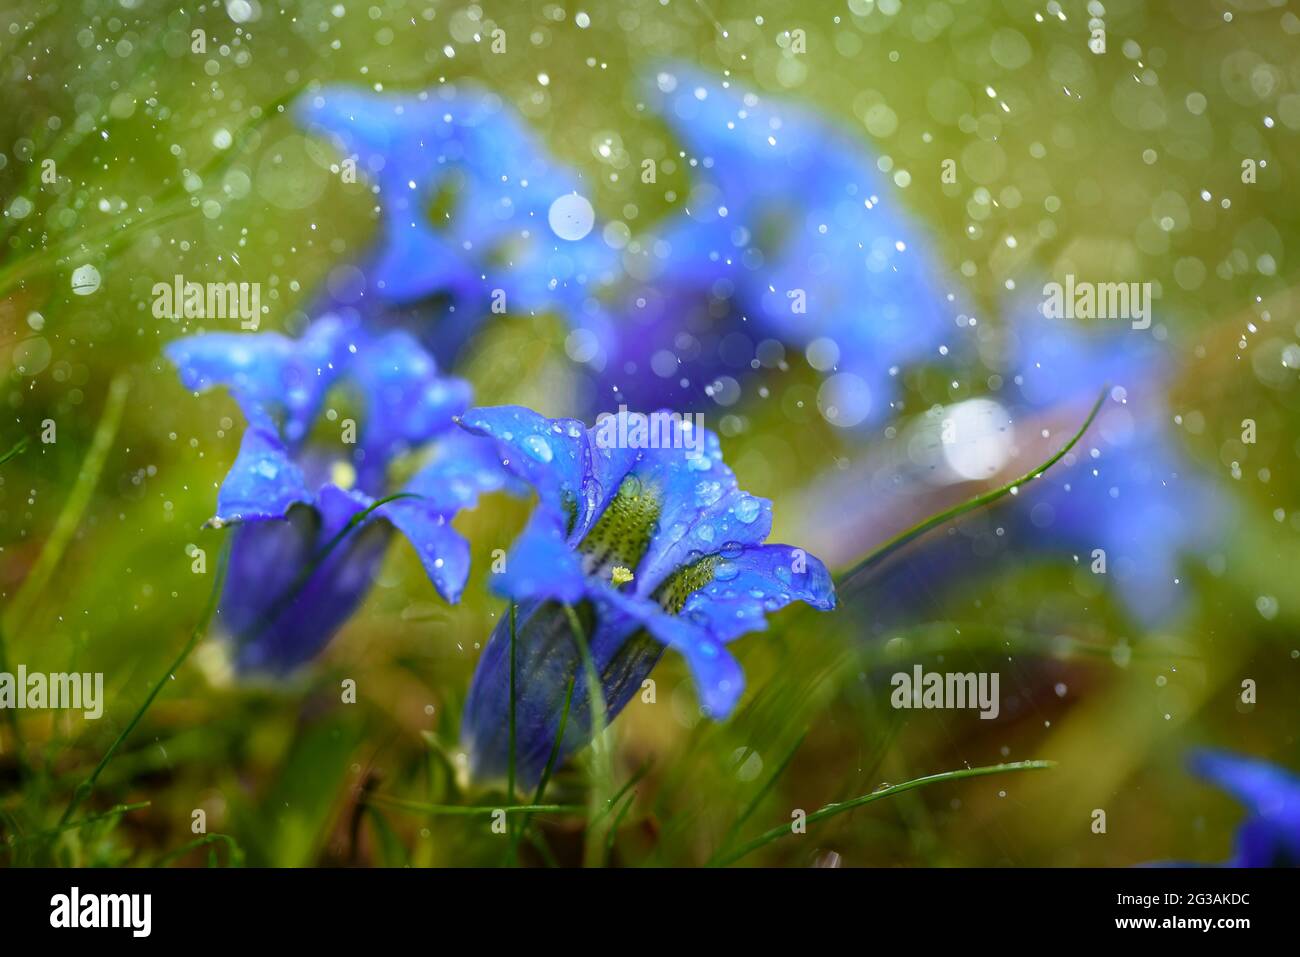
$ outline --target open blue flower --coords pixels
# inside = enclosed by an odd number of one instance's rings
[[[1280,767],[1266,762],[1221,751],[1196,752],[1192,760],[1192,768],[1198,775],[1230,793],[1248,809],[1249,815],[1238,831],[1235,854],[1226,864],[1238,867],[1300,867],[1300,777]]]
[[[537,779],[556,739],[568,680],[574,679],[572,707],[561,756],[586,744],[591,734],[590,708],[578,645],[562,606],[572,606],[578,616],[612,718],[627,703],[668,646],[685,657],[705,712],[718,719],[730,714],[743,690],[742,669],[725,647],[733,638],[766,627],[765,615],[797,600],[824,610],[834,607],[833,583],[821,562],[797,548],[763,543],[771,528],[771,503],[740,490],[722,458],[717,437],[660,412],[653,419],[657,448],[623,448],[607,418],[594,430],[573,419],[550,419],[522,407],[472,409],[460,420],[467,430],[495,440],[503,465],[536,492],[539,503],[493,584],[496,591],[520,603],[516,643],[517,767],[523,782]],[[475,778],[503,775],[508,765],[509,627],[505,620],[493,634],[476,671],[466,707],[463,734]]]
[[[577,177],[553,162],[540,141],[497,95],[469,84],[444,85],[420,93],[378,94],[341,86],[304,94],[295,107],[296,117],[305,128],[329,137],[374,185],[381,210],[381,236],[371,261],[364,265],[365,289],[349,289],[347,300],[371,294],[383,308],[420,306],[436,300],[436,322],[426,324],[426,337],[442,356],[455,349],[481,318],[500,311],[530,314],[554,309],[589,331],[593,358],[609,337],[608,322],[594,298],[593,292],[616,275],[619,254],[607,244]],[[447,312],[456,312],[456,322],[447,321]]]
[[[940,356],[939,347],[959,332],[960,315],[922,231],[900,211],[895,186],[882,177],[866,143],[807,109],[740,91],[727,82],[683,66],[658,73],[648,103],[684,143],[693,183],[682,214],[669,218],[656,235],[645,240],[647,287],[634,291],[622,320],[636,333],[624,337],[604,376],[633,405],[670,399],[677,406],[684,378],[700,390],[718,375],[748,369],[759,343],[768,338],[801,350],[816,342],[816,365],[827,374],[820,400],[829,420],[844,427],[886,418],[898,366]]]
[[[366,594],[393,528],[410,540],[436,589],[447,601],[456,602],[468,576],[469,545],[449,524],[458,510],[472,506],[480,493],[501,488],[506,481],[489,443],[477,442],[452,424],[469,400],[467,384],[440,376],[432,359],[404,331],[372,335],[362,323],[326,316],[316,320],[297,341],[275,333],[199,335],[174,342],[166,349],[187,388],[198,391],[227,386],[248,422],[238,457],[219,489],[214,525],[236,524],[226,585],[217,611],[239,672],[285,673],[311,658],[325,645]],[[405,485],[403,496],[364,513],[390,492],[388,467],[396,457],[436,440],[432,459]],[[323,406],[332,398],[356,404],[356,419],[342,419],[334,407],[323,417]]]

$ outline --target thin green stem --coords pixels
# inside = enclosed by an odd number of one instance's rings
[[[160,677],[128,723],[111,744],[89,776],[78,785],[59,822],[60,827],[67,823],[74,812],[91,793],[100,775],[126,739],[136,727],[163,688],[185,661],[206,631],[219,601],[230,551],[230,539],[223,546],[211,592],[200,619],[183,648],[167,670]]]
[[[619,789],[608,801],[603,809],[592,821],[590,826],[593,826],[605,817],[617,804],[624,794],[644,777],[651,765],[651,761],[646,761]]]
[[[615,846],[618,830],[635,800],[636,792],[627,795],[627,799],[622,804],[610,825],[606,838],[604,852],[604,860],[607,865],[612,856]]]
[[[541,804],[560,753],[570,711],[575,683],[575,676],[569,676],[557,734],[541,776],[535,789],[532,801],[533,806]],[[517,850],[517,843],[527,830],[531,819],[526,814],[514,835]]]
[[[504,812],[507,816],[515,814],[570,814],[583,812],[586,808],[581,805],[547,804],[508,805],[501,806],[487,805],[442,805],[419,802],[384,794],[371,794],[366,800],[370,803],[401,810],[406,810],[429,815],[454,816],[489,816],[498,812]]]
[[[828,805],[808,815],[804,821],[808,825],[894,795],[930,785],[944,782],[1016,771],[1041,770],[1053,768],[1056,762],[1037,760],[1010,763],[944,772],[919,778],[897,785],[891,785],[844,802]],[[787,823],[771,829],[718,860],[710,862],[712,866],[726,866],[732,864],[756,850],[779,839],[796,833],[792,824]]]
[[[517,603],[511,600],[509,611],[509,685],[508,776],[507,799],[512,805],[516,799],[516,737],[517,733],[516,716],[516,667]],[[508,866],[514,866],[517,847],[513,820],[508,819],[507,823],[510,830],[507,860]]]
[[[228,850],[228,867],[241,867],[245,856],[243,850],[235,840],[228,835],[217,833],[202,836],[164,855],[153,864],[154,867],[161,867],[197,848],[216,843],[224,843]]]
[[[960,516],[989,504],[1017,491],[1022,486],[1043,474],[1073,449],[1090,427],[1099,413],[1109,391],[1108,386],[1103,388],[1085,421],[1079,429],[1062,448],[1043,463],[1016,479],[1001,486],[978,495],[942,512],[933,515],[890,539],[871,552],[847,572],[837,578],[841,588],[849,586],[855,577],[904,545],[929,531]]]
[[[125,813],[150,807],[152,802],[148,801],[126,804],[120,804],[98,814],[92,815],[70,823],[61,823],[58,827],[30,834],[19,838],[7,845],[0,845],[12,847],[43,840],[47,840],[73,830],[77,830],[95,823],[119,816]]]
[[[3,465],[20,454],[25,451],[29,444],[29,437],[23,436],[18,442],[2,455],[0,455],[0,465]]]
[[[73,538],[98,482],[120,425],[131,380],[127,373],[119,373],[110,384],[104,409],[72,489],[32,568],[10,603],[2,621],[10,634],[20,634],[38,597],[42,592]]]
[[[711,865],[732,845],[744,824],[755,811],[789,766],[808,733],[806,729],[799,736],[773,772],[748,802],[731,826],[720,844],[718,849],[707,863]]]
[[[589,823],[584,851],[585,866],[597,866],[600,862],[601,846],[592,826],[606,801],[604,796],[610,789],[613,777],[611,757],[604,741],[607,705],[600,680],[581,621],[572,606],[565,604],[564,609],[570,625],[572,636],[580,651],[590,703],[592,756],[590,768],[592,786],[589,798]]]

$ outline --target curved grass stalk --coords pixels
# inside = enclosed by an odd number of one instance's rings
[[[152,866],[161,867],[191,851],[200,847],[217,843],[225,843],[228,852],[227,866],[234,868],[243,866],[245,855],[239,844],[229,835],[217,833],[211,833],[198,838],[160,857]]]
[[[16,847],[29,843],[51,839],[69,831],[76,830],[133,811],[151,807],[151,800],[125,804],[119,804],[103,812],[54,828],[19,837],[7,844],[0,844],[0,849]]]
[[[810,825],[817,822],[894,795],[930,785],[950,781],[1010,772],[1049,769],[1057,766],[1055,761],[1034,760],[963,769],[929,775],[896,785],[891,785],[847,801],[828,805],[806,816],[806,824]],[[766,832],[719,859],[708,862],[710,866],[726,866],[736,862],[756,850],[781,838],[795,834],[790,824],[783,824]]]
[[[89,776],[78,785],[59,820],[59,828],[63,827],[82,802],[90,795],[98,778],[126,739],[136,727],[165,685],[185,661],[206,631],[209,623],[216,610],[220,596],[230,552],[230,540],[226,539],[221,553],[212,589],[199,621],[182,650],[154,685],[150,692],[125,727],[113,741]]]
[[[514,814],[563,814],[580,813],[586,809],[581,805],[550,804],[506,805],[444,805],[419,802],[380,793],[368,795],[367,801],[376,805],[436,816],[489,816],[497,812],[503,812],[508,816]]]
[[[838,576],[837,585],[847,589],[857,576],[904,545],[933,529],[967,513],[992,503],[1008,495],[1017,493],[1020,487],[1043,474],[1072,450],[1091,426],[1099,413],[1109,391],[1109,385],[1102,390],[1083,424],[1062,448],[1040,465],[1021,476],[997,488],[984,492],[953,507],[929,517],[883,543],[853,566],[850,570]]]

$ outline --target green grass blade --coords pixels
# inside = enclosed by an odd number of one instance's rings
[[[222,843],[226,845],[228,853],[228,866],[234,868],[243,866],[244,854],[238,843],[228,835],[217,833],[202,836],[162,856],[152,866],[161,867],[197,848],[218,843]]]
[[[1056,766],[1054,761],[1035,760],[956,770],[921,777],[901,784],[888,786],[844,802],[828,805],[806,816],[806,824],[811,824],[897,794],[934,784],[963,779],[1010,772],[1049,769]],[[712,866],[726,866],[736,862],[756,850],[779,839],[794,834],[791,825],[787,823],[771,829],[715,862]]]
[[[591,784],[584,862],[585,866],[598,866],[601,860],[601,845],[592,825],[597,819],[611,789],[613,780],[612,759],[604,739],[607,706],[599,675],[594,663],[582,624],[573,608],[565,604],[564,609],[581,656],[589,697],[591,714],[592,758],[590,766]]]
[[[557,734],[541,776],[536,787],[532,800],[533,805],[541,804],[559,756],[570,712],[576,677],[571,676],[568,682]],[[526,814],[513,836],[516,845],[511,855],[517,853],[518,842],[528,829],[530,817]]]
[[[420,802],[380,793],[368,795],[367,801],[381,806],[435,816],[489,816],[499,811],[504,812],[507,816],[515,814],[571,814],[583,812],[586,808],[582,805],[546,804],[506,805],[445,805]]]
[[[219,602],[230,552],[230,541],[228,538],[223,547],[211,593],[206,603],[200,619],[180,653],[154,685],[150,692],[125,727],[114,740],[90,775],[77,786],[69,803],[60,818],[59,826],[66,824],[80,804],[88,797],[100,775],[126,739],[136,727],[163,688],[185,661],[206,631]]]
[[[11,635],[20,634],[36,601],[41,594],[71,541],[94,492],[119,428],[131,382],[129,374],[120,373],[111,381],[104,409],[72,489],[47,539],[29,573],[13,598],[3,618],[4,630]]]
[[[509,673],[508,770],[507,801],[513,805],[516,800],[516,747],[517,725],[516,690],[517,650],[516,646],[517,630],[517,603],[511,600],[509,611]],[[514,866],[517,849],[517,840],[514,833],[515,827],[513,820],[508,818],[507,823],[510,830],[507,855],[507,866]]]
[[[850,586],[854,578],[867,569],[917,537],[962,515],[992,503],[1016,491],[1021,487],[1044,473],[1064,457],[1082,438],[1097,417],[1109,391],[1108,386],[1103,388],[1085,421],[1079,429],[1062,448],[1044,462],[1023,475],[999,487],[980,494],[953,507],[929,517],[885,542],[862,559],[852,568],[838,577],[837,583],[842,589]]]
[[[18,442],[2,455],[0,455],[0,465],[3,465],[20,454],[25,451],[29,444],[29,438],[25,436],[18,440]]]
[[[744,824],[755,811],[786,770],[809,732],[805,729],[799,736],[773,772],[751,798],[727,832],[717,850],[708,863],[711,866],[732,845]]]
[[[6,844],[0,844],[0,848],[18,846],[39,841],[49,840],[69,831],[78,830],[89,825],[113,818],[129,812],[150,807],[153,802],[144,801],[126,804],[119,804],[103,812],[69,823],[62,823],[54,828],[19,837]]]

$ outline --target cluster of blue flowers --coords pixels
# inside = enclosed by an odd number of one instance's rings
[[[767,101],[687,68],[659,72],[647,88],[647,107],[670,127],[688,155],[692,181],[684,207],[635,244],[636,268],[608,241],[577,175],[554,163],[524,123],[493,93],[466,84],[395,96],[330,87],[304,96],[294,114],[305,128],[330,139],[373,189],[380,213],[380,235],[368,259],[318,297],[313,320],[297,340],[276,333],[199,335],[176,342],[167,351],[189,389],[228,388],[248,422],[239,456],[219,491],[215,522],[237,525],[220,618],[240,672],[286,673],[316,655],[363,599],[394,530],[410,541],[440,596],[455,603],[468,580],[469,546],[450,523],[486,491],[535,493],[537,506],[493,587],[519,607],[497,627],[478,664],[462,726],[473,771],[481,780],[501,776],[509,764],[510,640],[517,650],[515,766],[523,780],[537,779],[559,734],[563,699],[574,684],[562,754],[581,748],[593,730],[583,657],[597,669],[609,716],[619,713],[668,647],[686,658],[704,711],[718,719],[734,710],[744,678],[726,645],[793,600],[830,610],[835,590],[823,564],[798,548],[767,544],[772,505],[740,490],[712,433],[653,449],[606,449],[579,419],[551,419],[523,407],[473,408],[467,384],[439,372],[489,316],[554,312],[569,324],[568,351],[594,384],[583,417],[611,404],[690,409],[704,402],[722,376],[742,384],[768,345],[803,351],[822,374],[823,413],[838,427],[872,426],[889,417],[900,367],[934,360],[972,324],[921,228],[896,209],[873,156],[854,136],[791,104]],[[1200,486],[1183,478],[1164,417],[1146,404],[1139,417],[1123,399],[1150,388],[1153,358],[1131,338],[1080,340],[1058,323],[1041,322],[1020,334],[1014,363],[1017,416],[1085,401],[1101,382],[1111,382],[1115,403],[1099,423],[1109,449],[1056,484],[1039,483],[1026,530],[1040,541],[1107,548],[1115,556],[1122,592],[1143,618],[1168,613],[1178,554],[1204,541],[1180,512],[1209,513]],[[414,457],[420,464],[405,483],[394,483],[395,463]]]

